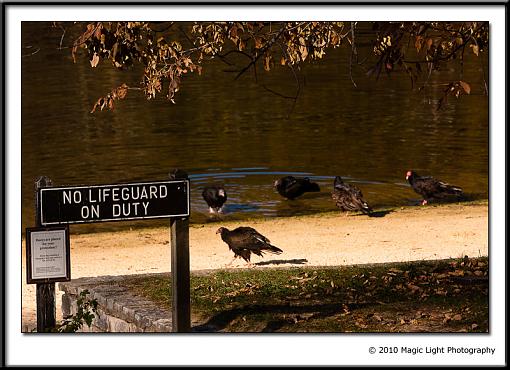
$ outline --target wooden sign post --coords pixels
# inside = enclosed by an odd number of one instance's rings
[[[36,301],[37,323],[37,332],[46,332],[56,327],[56,309],[55,286],[55,282],[50,282],[46,283],[36,283]],[[52,181],[48,177],[42,176],[35,182],[36,200],[36,204],[35,221],[36,227],[42,226],[40,215],[37,209],[39,209],[40,201],[39,192],[41,188],[52,186]]]
[[[171,268],[172,290],[172,328],[173,332],[191,332],[190,295],[190,277],[189,254],[189,217],[183,218],[172,218],[170,222],[171,230],[170,234],[171,242]],[[170,174],[170,179],[181,179],[188,180],[187,174],[181,171],[176,171]]]
[[[170,218],[172,294],[173,298],[172,323],[173,332],[187,332],[191,331],[190,313],[189,231],[190,199],[190,186],[187,174],[179,169],[170,173],[170,180],[163,181],[124,184],[64,187],[51,187],[51,179],[41,176],[36,182],[36,226],[50,229],[54,226],[70,224],[160,218]],[[37,332],[43,332],[55,327],[55,282],[37,283]]]

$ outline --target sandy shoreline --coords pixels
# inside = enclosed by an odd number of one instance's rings
[[[232,260],[233,254],[215,232],[220,225],[231,229],[241,225],[254,227],[284,251],[280,256],[267,255],[263,258],[252,256],[252,261],[258,268],[281,266],[324,266],[452,258],[466,256],[475,257],[488,255],[488,204],[464,205],[455,204],[436,207],[411,207],[397,210],[382,217],[369,217],[362,215],[345,216],[341,213],[331,213],[316,215],[262,220],[217,222],[190,226],[190,265],[192,270],[215,269],[223,267]],[[170,265],[169,227],[126,231],[71,235],[71,256],[72,278],[107,275],[115,275],[169,272]],[[27,285],[25,277],[24,242],[22,263],[23,273],[22,330],[31,330],[35,325],[35,284]],[[61,318],[60,307],[61,295],[57,287],[57,319]],[[244,261],[236,260],[232,267],[245,267]]]

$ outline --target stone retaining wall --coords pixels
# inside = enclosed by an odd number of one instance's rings
[[[86,296],[91,299],[96,299],[98,303],[98,311],[91,327],[84,325],[83,332],[172,332],[171,311],[157,307],[154,303],[143,298],[132,294],[128,289],[122,286],[121,282],[130,276],[106,276],[75,279],[69,282],[58,283],[59,289],[64,292],[62,299],[62,311],[63,317],[77,313],[77,302],[80,292],[86,289],[91,293]],[[145,274],[148,276],[161,274]]]

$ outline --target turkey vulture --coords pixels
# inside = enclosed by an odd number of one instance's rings
[[[281,254],[283,251],[275,246],[271,245],[269,240],[254,229],[250,227],[239,227],[233,230],[229,230],[224,227],[220,227],[215,234],[220,234],[223,241],[228,244],[230,250],[234,251],[234,257],[230,263],[227,266],[231,265],[235,258],[239,257],[243,258],[251,267],[250,257],[252,253],[262,257],[264,252],[267,252],[275,254]]]
[[[423,205],[427,204],[429,200],[442,200],[453,197],[459,200],[465,197],[461,188],[446,183],[429,176],[420,177],[415,171],[407,171],[406,178],[415,192],[419,194],[424,198],[421,204]]]
[[[356,186],[344,183],[340,176],[336,176],[334,182],[334,188],[332,192],[332,198],[335,202],[336,206],[343,211],[360,211],[368,215],[372,210],[369,206],[364,200],[361,190],[356,187]]]
[[[212,213],[216,212],[221,213],[223,205],[227,199],[227,195],[224,187],[220,186],[206,186],[203,191],[202,195],[209,207],[209,212]]]
[[[292,176],[286,176],[274,182],[274,186],[277,190],[280,195],[288,199],[293,199],[300,196],[306,192],[319,192],[320,190],[319,185],[310,181],[309,177],[301,178],[296,178]]]

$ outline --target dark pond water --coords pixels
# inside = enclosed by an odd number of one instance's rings
[[[483,95],[481,64],[477,58],[467,58],[462,79],[471,82],[472,94],[457,100],[453,97],[443,111],[437,112],[435,103],[441,95],[442,87],[435,85],[440,78],[459,79],[460,65],[453,64],[443,71],[432,74],[429,89],[421,92],[412,89],[408,80],[402,76],[382,76],[380,80],[368,79],[361,69],[353,71],[358,88],[350,82],[347,50],[332,50],[323,62],[305,66],[301,74],[301,94],[293,110],[291,102],[264,90],[261,83],[284,94],[292,94],[297,86],[289,70],[282,68],[269,73],[259,73],[259,85],[248,73],[235,82],[224,65],[215,63],[205,67],[203,77],[191,76],[185,79],[174,105],[163,99],[148,102],[136,91],[130,92],[126,100],[118,103],[115,111],[89,113],[96,99],[123,82],[137,87],[137,72],[119,73],[107,64],[92,69],[84,59],[73,65],[70,50],[56,50],[61,34],[43,22],[23,24],[22,55],[30,54],[39,48],[39,52],[22,58],[22,227],[32,226],[34,221],[34,179],[40,175],[49,176],[56,185],[109,184],[166,179],[170,168],[183,168],[191,177],[192,223],[210,220],[206,205],[200,195],[204,184],[224,183],[228,194],[224,218],[271,217],[311,213],[335,209],[330,196],[334,175],[340,175],[361,188],[367,201],[375,208],[389,206],[414,204],[418,198],[405,181],[405,170],[414,169],[421,174],[430,174],[461,187],[475,198],[486,198],[488,191],[488,97]],[[287,174],[310,177],[319,183],[322,192],[308,194],[294,201],[283,200],[272,188],[272,181]],[[78,232],[158,224],[154,222],[106,223],[72,227]]]

